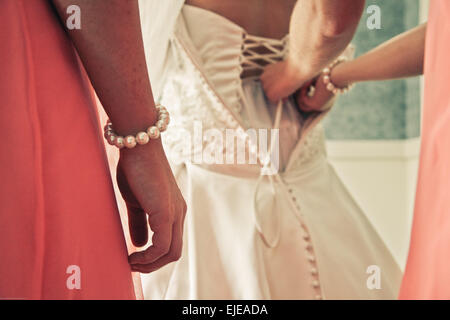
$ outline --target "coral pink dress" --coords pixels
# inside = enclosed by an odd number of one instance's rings
[[[430,4],[430,15],[427,30],[425,61],[425,99],[422,134],[422,141],[419,176],[414,218],[409,255],[400,295],[400,299],[450,299],[450,147],[450,59],[449,55],[450,47],[450,0],[432,0]]]
[[[74,50],[49,1],[41,0],[1,0],[0,5],[0,135],[1,139],[0,164],[0,299],[135,299],[131,272],[127,260],[127,249],[119,217],[99,126],[95,103],[86,77],[81,68]]]

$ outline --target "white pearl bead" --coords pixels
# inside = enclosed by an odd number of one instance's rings
[[[327,86],[326,85],[327,90],[332,91],[335,89],[335,85],[334,87],[333,83],[330,82]]]
[[[152,139],[156,139],[159,138],[160,134],[160,130],[155,126],[151,126],[153,127],[150,127],[147,131],[148,136]]]
[[[323,71],[323,73],[327,75],[328,74],[331,72],[330,68],[326,67],[328,68],[324,68]]]
[[[113,131],[105,131],[104,134],[104,138],[108,140],[108,138],[109,136],[114,134]]]
[[[115,142],[117,138],[117,136],[113,134],[108,134],[106,138],[108,143],[108,144],[113,145],[115,145]]]
[[[158,121],[163,121],[167,123],[169,122],[169,118],[168,114],[161,114],[159,118],[158,117]]]
[[[315,262],[315,257],[313,256],[309,256],[308,259],[308,261],[313,262]]]
[[[314,288],[318,288],[320,285],[318,281],[316,280],[315,279],[312,283],[312,285]]]
[[[136,136],[136,142],[141,145],[144,145],[148,143],[150,139],[147,133],[145,132],[139,132]]]
[[[316,268],[312,268],[311,270],[311,274],[314,276],[318,274],[318,272]]]
[[[124,143],[127,148],[131,148],[130,149],[135,147],[136,145],[136,140],[134,136],[130,135],[129,135],[124,138]]]
[[[119,148],[120,149],[124,147],[125,146],[124,142],[124,138],[122,136],[118,136],[116,139],[115,144],[115,146]]]
[[[169,117],[168,114],[162,113],[161,115],[160,113],[159,120],[159,121],[163,121],[167,123],[169,121]]]
[[[112,124],[107,124],[104,126],[104,130],[105,132],[108,131],[112,131]]]
[[[166,122],[162,120],[158,120],[156,124],[156,127],[160,130],[158,131],[163,132],[167,129],[167,125]]]
[[[313,97],[315,94],[315,90],[316,90],[314,86],[310,86],[308,89],[307,96],[309,97]]]
[[[325,77],[324,75],[323,81],[325,85],[328,85],[330,82],[330,78],[327,74]]]

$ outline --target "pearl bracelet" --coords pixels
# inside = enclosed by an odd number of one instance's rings
[[[144,145],[148,143],[152,139],[158,139],[161,133],[165,131],[170,121],[170,117],[167,109],[163,106],[158,104],[154,107],[158,110],[158,119],[155,125],[149,127],[145,132],[143,131],[136,134],[136,136],[128,135],[124,137],[116,134],[113,129],[112,124],[110,120],[108,120],[104,128],[104,136],[107,141],[110,145],[115,146],[120,149],[125,147],[130,149],[135,147],[137,144]]]
[[[323,69],[322,74],[323,72],[324,78],[323,76],[323,81],[326,86],[326,89],[334,94],[334,95],[347,93],[353,86],[353,84],[351,84],[343,88],[339,88],[334,84],[332,83],[331,78],[331,73],[334,67],[343,62],[347,61],[347,58],[343,57],[340,57],[335,61],[328,67]]]

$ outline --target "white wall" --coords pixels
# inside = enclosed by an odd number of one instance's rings
[[[329,157],[338,174],[375,227],[390,249],[401,267],[404,268],[407,256],[412,218],[417,172],[420,139],[416,139],[393,141],[386,140],[354,141],[327,141],[327,148]]]
[[[420,7],[419,8],[419,19],[421,23],[427,21],[428,16],[429,0],[420,0],[419,3]]]

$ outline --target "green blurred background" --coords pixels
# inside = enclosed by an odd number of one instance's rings
[[[330,114],[325,121],[325,126],[327,138],[333,140],[362,140],[383,139],[387,140],[412,138],[420,135],[420,110],[421,98],[419,77],[405,80],[398,80],[357,84],[349,94],[341,96]],[[356,56],[360,55],[393,37],[419,24],[419,0],[367,0],[366,7],[353,43],[356,48]],[[376,5],[381,8],[381,29],[368,30],[367,19],[372,15],[367,12],[367,6]]]

